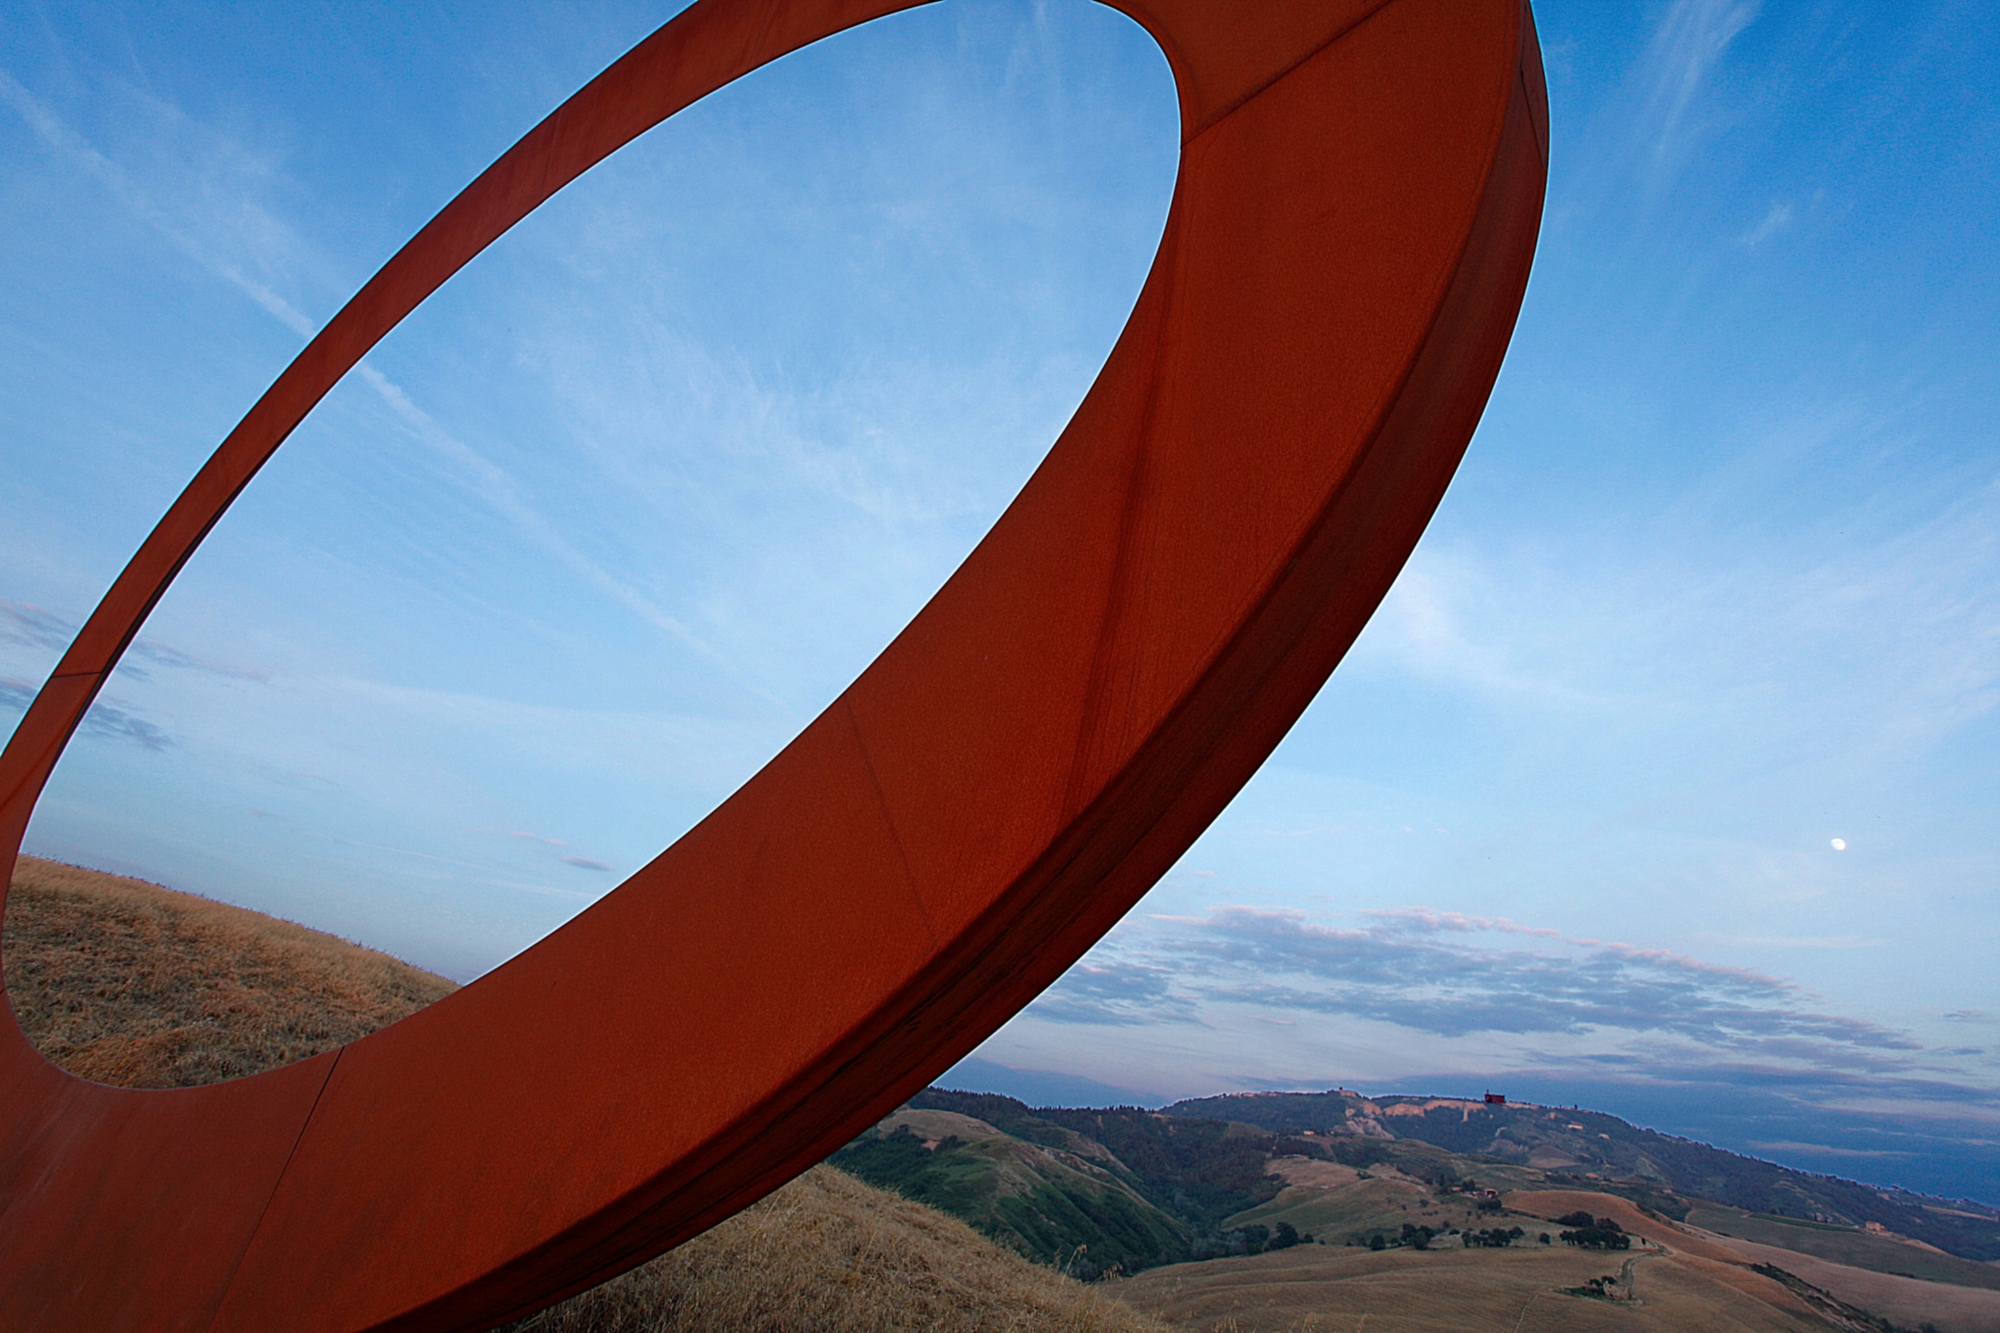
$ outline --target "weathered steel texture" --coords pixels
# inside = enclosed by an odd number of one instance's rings
[[[1496,376],[1527,279],[1544,193],[1547,120],[1537,44],[1523,0],[1129,0],[1119,5],[1166,50],[1180,94],[1181,170],[1159,253],[1126,328],[1081,408],[1020,495],[931,603],[829,709],[713,814],[614,892],[531,950],[438,1004],[328,1056],[211,1088],[138,1092],[87,1084],[45,1062],[10,1021],[0,1023],[0,1326],[9,1330],[478,1328],[589,1286],[711,1225],[815,1162],[949,1066],[1051,982],[1151,886],[1257,768],[1324,681],[1390,585],[1443,494]],[[104,678],[190,552],[287,434],[363,354],[462,265],[565,184],[655,123],[750,70],[831,33],[908,6],[903,0],[699,0],[578,93],[457,197],[318,335],[226,439],[117,580],[0,756],[0,868],[9,869],[46,776]]]

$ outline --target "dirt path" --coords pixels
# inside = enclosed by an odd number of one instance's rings
[[[1621,1287],[1625,1294],[1623,1299],[1632,1302],[1638,1302],[1636,1286],[1636,1265],[1645,1260],[1671,1257],[1674,1253],[1671,1249],[1657,1244],[1653,1251],[1633,1255],[1624,1261],[1619,1272],[1617,1285]]]

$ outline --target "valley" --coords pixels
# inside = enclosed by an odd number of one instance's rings
[[[1886,1225],[1827,1212],[1843,1205],[1925,1222],[1944,1213],[1952,1223],[1927,1229],[1978,1254],[1990,1243],[1991,1210],[1811,1176],[1678,1140],[1649,1154],[1659,1136],[1599,1113],[1435,1098],[1362,1098],[1355,1094],[1272,1094],[1180,1104],[1160,1112],[1028,1107],[1012,1099],[931,1088],[832,1159],[847,1171],[956,1215],[1013,1249],[1103,1284],[1131,1306],[1180,1326],[1204,1329],[1451,1329],[1853,1329],[1989,1333],[2000,1328],[2000,1266],[1889,1230]],[[1748,1210],[1679,1188],[1687,1178],[1758,1190],[1819,1214],[1812,1219]],[[1251,1111],[1257,1124],[1188,1114],[1208,1108]],[[1508,1157],[1453,1150],[1433,1140],[1484,1148],[1505,1138]]]

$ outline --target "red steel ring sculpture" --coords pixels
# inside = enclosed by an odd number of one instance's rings
[[[1538,47],[1524,0],[1116,0],[1165,50],[1180,96],[1181,167],[1159,251],[1132,314],[1092,390],[1021,494],[931,602],[822,715],[709,817],[596,905],[514,960],[433,1006],[339,1050],[252,1077],[196,1089],[137,1091],[90,1084],[47,1063],[10,1019],[0,1023],[0,1326],[11,1331],[481,1329],[589,1287],[703,1230],[820,1160],[950,1066],[1060,975],[1166,871],[1268,755],[1341,658],[1407,558],[1451,478],[1497,374],[1527,280],[1545,190],[1547,114]],[[188,555],[289,432],[365,353],[464,264],[566,184],[653,125],[754,68],[840,30],[912,6],[907,0],[698,0],[567,101],[454,199],[306,347],[209,460],[124,569],[0,755],[0,884],[5,884],[46,777],[100,686]]]

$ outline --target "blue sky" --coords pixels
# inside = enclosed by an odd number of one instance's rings
[[[960,1081],[1083,1076],[1152,1100],[1259,1085],[1516,1092],[1590,1104],[1807,1167],[2000,1200],[2000,716],[2000,334],[1999,21],[1980,3],[1544,2],[1538,10],[1551,87],[1555,155],[1542,246],[1511,356],[1465,464],[1406,573],[1322,697],[1211,832],[1086,962],[987,1045]],[[1174,181],[1175,108],[1165,62],[1128,20],[1091,4],[952,0],[834,39],[734,85],[618,155],[495,246],[390,338],[303,426],[187,568],[64,761],[29,834],[30,851],[129,872],[336,930],[463,979],[490,968],[589,904],[709,810],[832,698],[930,594],[1006,504],[1088,387],[1145,274]],[[321,322],[434,210],[556,103],[664,19],[672,7],[29,5],[0,20],[0,724],[10,725],[83,616],[193,469]]]

